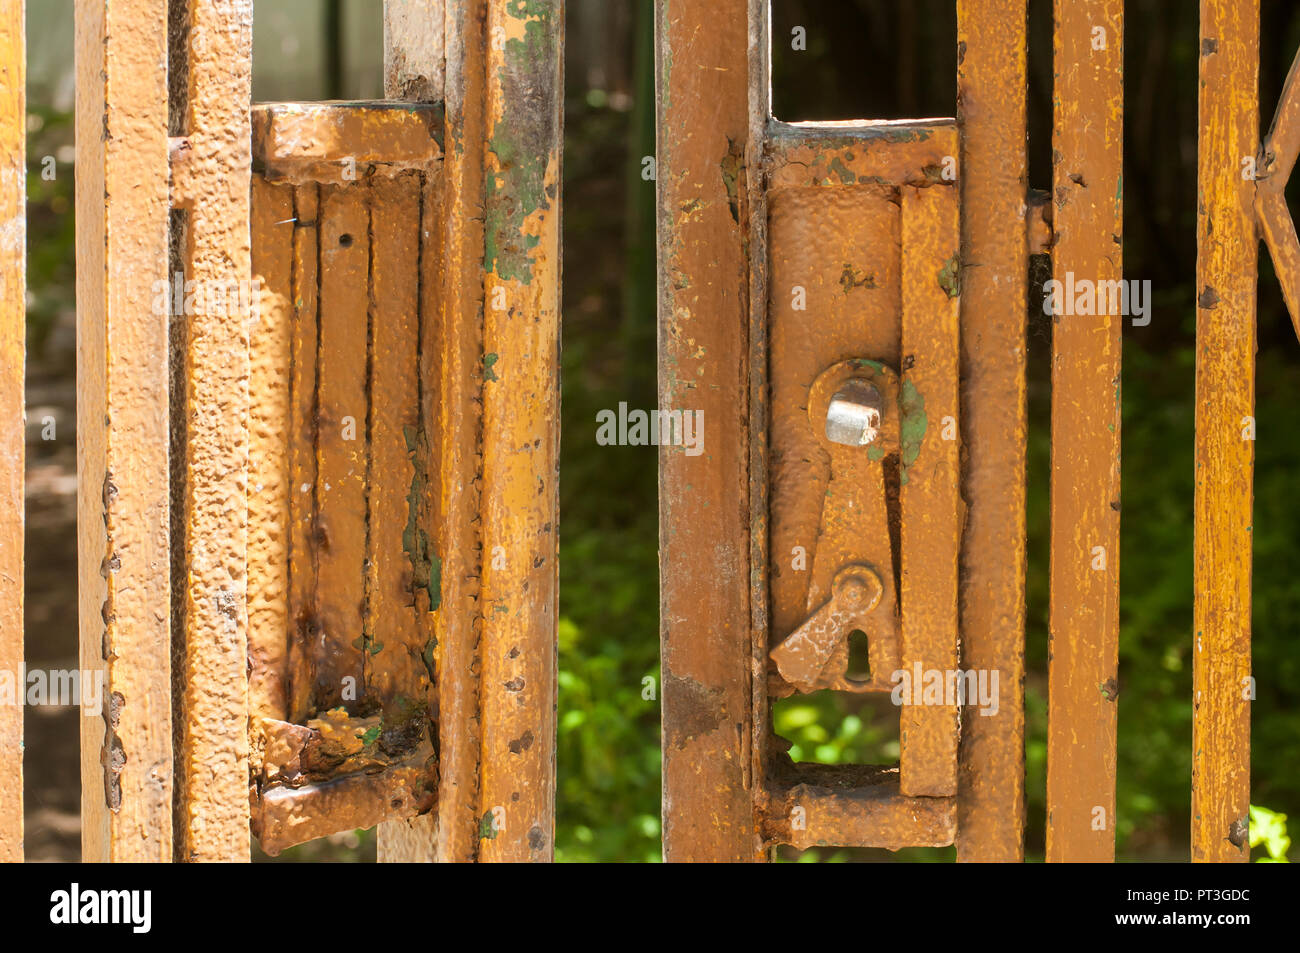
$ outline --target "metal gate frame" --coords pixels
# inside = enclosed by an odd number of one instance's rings
[[[675,0],[657,4],[660,407],[699,407],[715,422],[709,455],[691,459],[666,447],[660,454],[661,615],[665,858],[672,860],[757,860],[769,857],[774,821],[758,756],[766,739],[768,620],[768,362],[765,194],[775,138],[791,127],[771,118],[768,0]],[[960,134],[963,490],[969,509],[962,545],[960,616],[963,668],[1000,670],[1007,717],[967,719],[962,729],[955,841],[959,860],[1022,861],[1024,820],[1025,316],[1006,301],[1027,301],[1028,255],[1049,251],[1056,280],[1074,271],[1105,282],[1122,276],[1123,0],[1056,0],[1053,178],[1048,204],[1026,185],[1026,0],[958,0],[957,126]],[[1256,223],[1270,246],[1300,329],[1300,245],[1280,195],[1300,147],[1300,66],[1293,67],[1273,133],[1262,148],[1257,137],[1258,0],[1202,0],[1197,406],[1194,860],[1248,860],[1249,744],[1249,615],[1252,446],[1240,430],[1253,408]],[[1051,556],[1047,858],[1053,861],[1114,860],[1119,578],[1120,314],[1085,323],[1057,320],[1053,341]],[[896,847],[898,839],[862,840],[845,820],[833,843]],[[1258,153],[1261,186],[1241,175],[1243,161]]]
[[[105,718],[82,721],[83,854],[86,860],[247,861],[250,853],[248,605],[264,610],[265,591],[248,592],[250,465],[250,389],[259,387],[249,360],[250,335],[260,331],[246,295],[224,310],[170,322],[150,310],[155,291],[181,269],[186,279],[246,288],[251,278],[250,220],[252,0],[91,0],[77,5],[76,137],[79,599],[81,668],[104,674]],[[386,87],[390,101],[445,101],[442,205],[430,226],[442,252],[421,277],[437,304],[429,318],[443,346],[434,378],[438,472],[420,505],[432,513],[436,588],[437,747],[442,758],[437,807],[428,815],[383,826],[380,859],[547,860],[553,857],[556,651],[559,286],[563,3],[502,0],[387,0]],[[0,518],[0,648],[0,664],[16,669],[22,658],[23,267],[23,0],[0,5],[0,151],[7,173],[0,187],[5,239],[0,297],[0,404],[10,410],[0,446],[0,483],[10,504]],[[22,859],[21,707],[0,710],[0,859]]]

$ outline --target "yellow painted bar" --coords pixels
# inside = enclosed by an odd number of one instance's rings
[[[287,658],[290,508],[290,478],[286,424],[290,417],[293,253],[293,188],[272,184],[257,175],[252,182],[252,268],[258,286],[257,313],[251,325],[250,339],[248,603],[249,703],[250,717],[283,720],[287,717],[284,674]]]
[[[251,131],[250,127],[252,0],[228,0],[222,4],[191,0],[188,10],[189,34],[187,129],[191,152],[187,165],[188,220],[184,253],[187,280],[193,280],[204,305],[186,318],[184,382],[185,403],[172,418],[186,429],[182,512],[186,529],[183,559],[187,577],[175,581],[184,588],[182,685],[177,859],[188,861],[245,861],[249,858],[246,560],[248,515],[250,262]],[[139,67],[157,73],[159,60]],[[126,32],[139,29],[138,19]]]
[[[422,658],[427,607],[417,610],[416,581],[412,555],[418,523],[415,517],[416,454],[422,423],[419,401],[420,314],[419,299],[421,174],[409,171],[397,177],[375,179],[368,186],[373,236],[371,283],[371,346],[373,357],[369,371],[371,480],[366,500],[369,508],[367,550],[367,693],[385,699],[406,699],[423,706],[429,681]]]
[[[1110,861],[1114,860],[1116,751],[1118,686],[1120,513],[1120,375],[1123,296],[1116,283],[1122,279],[1123,0],[1057,0],[1055,8],[1055,75],[1053,151],[1054,244],[1052,250],[1052,278],[1060,283],[1052,340],[1051,563],[1046,857],[1050,861]],[[1092,282],[1097,290],[1094,313],[1076,314],[1068,291],[1079,282]]]
[[[441,170],[430,170],[423,178],[421,189],[421,280],[419,290],[420,324],[419,391],[422,437],[414,452],[415,469],[424,475],[424,493],[417,493],[413,483],[412,492],[417,539],[422,531],[426,547],[439,538],[433,515],[441,504],[438,448],[443,446],[438,430],[438,409],[443,400],[438,370],[451,347],[437,338],[441,320],[443,246],[447,231],[442,228],[443,191]],[[429,862],[439,859],[438,810],[427,814],[381,824],[376,835],[379,862]],[[427,640],[420,656],[433,660],[435,681],[438,671],[439,647],[432,627],[437,618],[433,600],[442,597],[431,577],[427,589],[416,591],[416,608],[422,619],[421,637]],[[430,563],[428,572],[441,574],[443,566]],[[440,777],[447,776],[445,759],[439,765]],[[441,733],[444,719],[440,718],[433,730]],[[446,710],[440,704],[439,715]],[[440,743],[446,744],[445,733]]]
[[[434,280],[444,291],[436,313],[435,339],[441,350],[434,387],[438,397],[429,434],[434,465],[426,496],[436,543],[434,554],[438,576],[438,602],[434,608],[439,708],[440,782],[437,812],[438,860],[472,861],[477,853],[482,812],[478,808],[480,745],[480,723],[478,706],[480,625],[479,452],[481,434],[483,267],[484,240],[483,199],[486,60],[486,0],[446,0],[446,14],[446,151],[437,221],[431,224],[438,248],[424,285]]]
[[[669,861],[751,861],[759,858],[760,838],[754,803],[752,724],[755,672],[765,671],[767,646],[754,647],[753,623],[765,623],[765,608],[752,615],[750,421],[746,408],[751,384],[750,328],[755,316],[749,298],[752,277],[739,203],[751,191],[744,153],[751,129],[767,119],[751,115],[750,72],[751,9],[747,0],[657,0],[656,8],[658,275],[658,391],[661,410],[694,411],[707,428],[706,453],[688,457],[678,445],[659,449],[660,633],[662,668],[664,858]]]
[[[24,14],[25,0],[0,0],[0,416],[0,562],[0,677],[11,678],[16,697],[8,704],[0,702],[0,862],[15,862],[23,860],[23,705],[17,695],[25,689],[19,676],[23,659],[24,502],[25,424],[24,395],[25,343],[25,128],[25,65]]]
[[[479,859],[483,861],[544,861],[553,858],[554,822],[556,666],[556,597],[558,585],[559,295],[563,3],[523,5],[503,0],[488,0],[488,31],[505,39],[488,47],[486,162],[483,392],[482,619],[481,663],[482,774]]]
[[[976,861],[1022,861],[1025,811],[1024,749],[1025,473],[1027,421],[1025,379],[1025,313],[1028,241],[1026,223],[1026,0],[958,0],[958,120],[961,142],[959,185],[962,190],[962,353],[963,399],[961,430],[967,452],[963,488],[969,506],[962,550],[961,609],[963,668],[999,672],[999,715],[964,720],[959,768],[958,859]]]
[[[902,349],[903,413],[915,421],[922,413],[928,424],[915,445],[905,440],[901,460],[906,475],[899,489],[901,516],[901,642],[903,668],[911,674],[919,663],[922,672],[958,670],[958,573],[961,525],[959,420],[960,416],[959,360],[960,289],[951,270],[957,261],[959,241],[959,194],[955,187],[937,185],[926,188],[902,187],[901,225]],[[900,709],[900,793],[905,796],[950,797],[957,794],[958,706],[923,703],[921,682],[913,679],[911,700]],[[969,708],[967,718],[982,716]]]
[[[86,861],[171,861],[173,777],[168,470],[168,312],[180,304],[162,295],[161,308],[152,305],[168,285],[168,161],[166,76],[157,66],[167,59],[166,0],[89,0],[76,6],[76,111],[78,567],[81,670],[104,673],[102,716],[81,719],[82,853]]]
[[[312,683],[310,647],[317,632],[315,613],[316,588],[315,505],[317,491],[316,440],[317,359],[318,339],[318,185],[309,182],[294,189],[292,248],[293,262],[293,321],[290,348],[290,380],[292,411],[288,433],[290,477],[290,514],[288,615],[292,636],[289,641],[287,683],[287,720],[302,724],[311,713]]]
[[[1243,174],[1242,158],[1255,157],[1258,147],[1259,0],[1201,0],[1197,300],[1193,678],[1192,861],[1203,862],[1245,861],[1249,859],[1251,578],[1254,435],[1253,421],[1258,240],[1254,210],[1255,180]]]
[[[319,218],[320,235],[317,472],[316,499],[317,590],[315,616],[320,635],[311,639],[313,710],[320,712],[362,697],[365,679],[364,591],[367,521],[366,498],[369,460],[367,376],[370,242],[370,217],[363,191],[355,186],[322,186]]]

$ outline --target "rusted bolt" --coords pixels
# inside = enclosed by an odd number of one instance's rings
[[[867,381],[854,378],[844,383],[831,399],[827,409],[825,433],[828,440],[835,443],[852,446],[865,446],[875,441],[880,433],[883,402],[880,394],[876,387]]]

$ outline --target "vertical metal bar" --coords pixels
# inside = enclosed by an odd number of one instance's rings
[[[319,185],[312,183],[295,186],[292,243],[293,269],[293,320],[290,347],[290,386],[292,406],[288,436],[290,475],[289,599],[288,608],[291,635],[288,646],[287,697],[288,720],[301,724],[311,712],[312,678],[309,654],[312,641],[317,637],[315,616],[316,588],[315,504],[317,483],[316,447],[318,426],[317,397],[319,214]]]
[[[312,708],[319,712],[343,704],[350,694],[353,699],[362,698],[365,673],[365,576],[369,447],[367,424],[369,397],[367,390],[370,239],[370,214],[362,188],[350,184],[321,186],[318,231],[320,244],[317,442],[316,531],[319,551],[315,616],[321,635],[313,640]]]
[[[431,511],[443,494],[438,490],[437,449],[444,446],[435,424],[441,400],[437,370],[444,354],[451,349],[438,335],[441,319],[439,306],[444,294],[439,284],[445,232],[442,226],[442,199],[441,174],[435,169],[423,175],[420,194],[419,258],[423,269],[419,282],[418,372],[420,411],[419,435],[414,453],[416,470],[424,478],[422,493],[413,483],[411,501],[415,509],[415,532],[422,557],[427,558],[428,541],[436,536],[435,524],[431,523]],[[380,824],[377,831],[377,853],[379,862],[429,862],[437,860],[440,845],[437,810],[423,815]],[[420,654],[423,660],[435,659],[433,677],[438,677],[438,643],[431,630],[437,617],[432,612],[441,593],[433,580],[429,580],[425,596],[416,591],[416,609],[421,618],[420,635],[427,640]],[[443,700],[434,730],[441,731],[447,709]],[[442,736],[444,759],[439,771],[444,779],[447,773],[445,757],[447,738]]]
[[[81,670],[102,673],[103,718],[84,717],[81,724],[82,848],[86,861],[169,861],[172,857],[172,746],[168,466],[168,312],[178,306],[168,274],[167,3],[163,0],[95,0],[76,5],[76,109],[78,565]]]
[[[446,123],[438,242],[443,252],[434,258],[440,272],[424,279],[426,286],[436,280],[443,290],[433,339],[441,344],[436,387],[439,397],[430,436],[437,473],[430,481],[431,526],[438,528],[435,559],[439,577],[439,599],[435,609],[436,665],[439,695],[440,777],[438,805],[438,859],[446,861],[472,861],[478,849],[480,818],[478,811],[479,715],[478,711],[480,606],[479,583],[481,544],[478,534],[481,423],[483,270],[483,170],[486,64],[486,0],[446,0]]]
[[[927,418],[928,430],[919,436],[904,432],[905,441],[917,440],[911,460],[906,445],[903,454],[904,473],[899,491],[901,514],[901,654],[904,670],[952,672],[958,669],[958,590],[960,547],[960,443],[947,427],[959,418],[960,289],[952,284],[945,288],[940,277],[959,252],[959,196],[956,189],[945,185],[920,188],[905,186],[901,189],[902,307],[902,353],[910,364],[902,372],[903,402],[911,419]],[[923,703],[915,682],[912,699],[900,709],[900,792],[905,796],[951,797],[957,793],[958,706]]]
[[[751,122],[748,0],[661,0],[656,5],[658,130],[657,149],[659,300],[659,408],[696,412],[706,452],[689,457],[682,446],[660,447],[660,540],[664,851],[667,860],[752,860],[757,840],[749,778],[751,707],[749,436],[749,279],[745,224],[731,208],[748,187],[745,149]]]
[[[17,862],[23,859],[23,786],[22,757],[23,717],[21,672],[23,656],[25,402],[24,397],[25,353],[25,25],[25,0],[0,0],[0,281],[0,456],[0,674],[10,678],[15,694],[8,704],[0,703],[0,862]]]
[[[1055,0],[1055,78],[1053,149],[1054,242],[1051,261],[1059,313],[1054,316],[1052,378],[1050,624],[1046,856],[1049,861],[1110,861],[1114,860],[1119,586],[1120,466],[1120,375],[1123,304],[1131,299],[1122,294],[1123,0]],[[1095,306],[1076,314],[1072,289],[1095,289]]]
[[[419,495],[428,461],[423,454],[423,411],[416,396],[420,395],[420,283],[423,174],[410,170],[397,177],[373,180],[369,186],[372,223],[370,409],[371,474],[369,492],[367,643],[367,692],[392,704],[426,704],[428,682],[422,661],[430,630],[427,598],[418,589],[428,581],[414,578],[419,558]],[[431,861],[435,835],[428,815],[380,824],[377,830],[378,858],[382,861]]]
[[[556,666],[556,597],[558,585],[559,301],[563,2],[522,5],[507,0],[490,0],[485,167],[482,567],[482,764],[480,861],[550,860],[553,856],[554,823]]]
[[[250,283],[251,58],[252,0],[232,0],[219,4],[191,0],[188,7],[189,53],[187,134],[191,147],[187,193],[191,198],[184,256],[187,280],[193,280],[204,305],[186,319],[185,407],[176,424],[187,427],[183,506],[187,537],[184,588],[182,703],[183,721],[179,749],[178,859],[235,861],[249,858],[246,565],[248,452],[249,302],[247,294],[230,294]],[[224,307],[212,307],[219,289],[226,289]],[[139,21],[123,26],[129,35],[140,29]],[[157,61],[143,68],[159,73]]]
[[[1259,0],[1202,0],[1200,54],[1196,389],[1194,628],[1193,679],[1192,860],[1203,862],[1245,861],[1249,858],[1250,706],[1251,535],[1254,449],[1253,437],[1256,295],[1258,242],[1254,212],[1255,182],[1243,169],[1243,159],[1255,157],[1258,145]]]
[[[260,718],[282,720],[287,717],[285,665],[289,642],[288,594],[291,511],[291,479],[286,422],[291,421],[291,349],[293,330],[293,186],[269,184],[261,175],[254,178],[251,204],[252,266],[259,293],[250,339],[248,606],[249,706],[254,723]]]
[[[765,176],[744,174],[745,195],[738,195],[738,210],[743,208],[747,228],[749,283],[749,471],[750,567],[762,567],[761,571],[750,573],[750,722],[745,744],[748,750],[742,776],[751,792],[759,786],[765,770],[765,749],[770,733],[771,704],[768,695],[768,635],[771,623],[771,613],[768,570],[770,554],[769,493],[769,366],[768,207]],[[766,129],[771,118],[771,6],[769,0],[749,0],[748,103],[749,122],[743,169],[763,168],[766,150]],[[754,860],[766,860],[769,852],[755,844]]]
[[[371,359],[369,373],[370,478],[368,492],[366,648],[367,695],[387,700],[406,699],[423,702],[427,683],[420,660],[426,639],[421,619],[427,617],[427,606],[420,607],[415,595],[422,580],[413,580],[414,527],[410,498],[416,482],[416,451],[421,420],[419,404],[412,396],[419,394],[419,245],[421,173],[412,170],[395,177],[373,179],[369,185],[372,237],[370,288]]]
[[[1027,286],[1026,179],[1026,0],[958,0],[958,118],[961,136],[960,182],[962,190],[962,366],[964,406],[960,425],[968,452],[964,498],[970,503],[962,556],[961,619],[965,668],[998,673],[1001,695],[998,715],[965,720],[959,764],[958,859],[1017,861],[1023,859],[1024,795],[1024,630],[1026,401],[1025,396],[1025,302]]]

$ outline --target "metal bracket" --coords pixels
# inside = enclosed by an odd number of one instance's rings
[[[878,361],[851,358],[828,367],[814,381],[809,391],[808,412],[811,425],[831,459],[831,478],[824,498],[813,576],[808,598],[809,617],[770,652],[782,677],[802,693],[826,688],[857,693],[891,691],[891,674],[900,667],[899,625],[894,575],[896,555],[891,549],[885,461],[896,458],[900,445],[899,381],[896,372]],[[858,679],[848,676],[849,636],[858,629],[868,637],[870,679]],[[867,554],[885,552],[890,554],[889,565],[875,565]],[[829,598],[818,580],[831,579]],[[870,539],[878,543],[868,550],[863,544]]]

